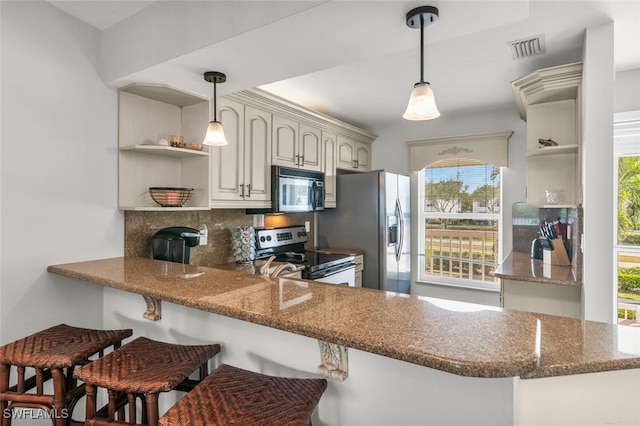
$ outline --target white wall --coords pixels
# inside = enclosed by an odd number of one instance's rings
[[[478,378],[461,376],[350,348],[348,352],[349,374],[345,381],[330,380],[312,420],[314,426],[396,426],[449,425],[514,426],[514,378]],[[141,296],[115,289],[105,288],[105,310],[111,314],[105,318],[105,328],[132,328],[135,335],[173,343],[190,344],[223,343],[222,351],[214,358],[214,366],[224,363],[266,374],[284,377],[317,377],[316,369],[320,362],[319,343],[314,339],[162,301],[162,320],[154,322],[141,318],[146,306]],[[161,394],[159,402],[162,412],[176,401],[176,393]]]
[[[449,115],[444,113],[437,120],[413,122],[405,121],[398,126],[388,128],[381,132],[373,145],[372,165],[374,169],[384,169],[391,172],[409,175],[409,149],[405,142],[427,138],[513,130],[514,132],[509,141],[509,167],[504,170],[503,179],[504,220],[502,257],[506,256],[512,249],[512,204],[525,200],[526,183],[525,178],[525,159],[526,123],[519,118],[514,104],[501,109],[474,111]],[[417,265],[412,263],[412,294],[451,299],[500,306],[499,293],[445,287],[436,285],[415,284]],[[412,251],[417,252],[417,240],[412,239]],[[417,216],[412,214],[412,221]]]
[[[584,199],[583,282],[583,319],[607,322],[614,322],[617,316],[615,307],[616,297],[613,245],[614,237],[613,227],[615,210],[613,192],[614,187],[613,176],[613,50],[613,22],[601,26],[586,28],[583,80],[583,113],[582,118],[583,138],[582,145],[583,153],[582,176]]]
[[[99,37],[97,30],[70,17],[46,2],[4,2],[0,4],[2,69],[1,153],[0,160],[1,185],[0,200],[2,206],[0,258],[0,343],[5,343],[40,329],[62,322],[81,326],[98,327],[102,326],[102,292],[100,287],[48,274],[45,269],[52,264],[123,255],[123,216],[115,209],[117,197],[117,93],[100,80],[97,61]]]
[[[614,85],[614,111],[616,112],[635,111],[640,110],[640,69],[635,69],[616,73]]]

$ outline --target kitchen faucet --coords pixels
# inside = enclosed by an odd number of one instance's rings
[[[275,278],[279,276],[279,274],[287,270],[291,271],[295,271],[297,270],[297,266],[291,263],[285,263],[276,267],[276,268],[270,275],[271,278]]]
[[[270,256],[266,262],[259,267],[260,275],[269,275],[269,270],[271,263],[276,257],[277,256]]]

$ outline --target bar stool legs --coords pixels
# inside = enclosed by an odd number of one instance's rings
[[[208,375],[207,361],[222,349],[219,344],[189,346],[166,343],[140,337],[115,351],[75,371],[74,376],[85,383],[87,396],[86,425],[138,425],[137,420],[136,399],[142,400],[141,422],[146,425],[157,426],[159,417],[158,398],[159,393],[175,390],[189,391]],[[96,397],[97,387],[107,390],[108,400],[107,406],[97,409],[96,405]],[[201,380],[192,380],[187,377],[195,371],[199,371]]]
[[[24,410],[42,410],[37,418],[51,418],[52,424],[56,426],[71,425],[73,411],[77,402],[84,394],[84,385],[79,385],[73,374],[75,368],[90,362],[90,357],[102,356],[105,349],[111,347],[115,349],[121,346],[121,341],[132,335],[132,330],[95,330],[69,326],[64,323],[41,331],[0,347],[0,422],[2,426],[9,426],[13,417],[28,416]],[[47,394],[44,389],[45,385],[49,380],[53,388],[53,393]],[[17,373],[15,385],[10,386],[12,369]],[[27,378],[27,370],[35,373]],[[15,409],[23,408],[22,413],[18,413]]]

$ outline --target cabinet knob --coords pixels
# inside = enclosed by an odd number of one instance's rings
[[[244,198],[245,197],[244,190],[245,185],[243,184],[238,185],[240,186],[240,197]]]
[[[251,194],[251,185],[249,184],[246,185],[247,189],[247,198],[250,198]]]
[[[300,156],[300,160],[302,162],[298,165],[303,166],[304,166],[304,156],[302,156],[304,155]]]

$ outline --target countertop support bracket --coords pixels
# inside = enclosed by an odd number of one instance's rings
[[[158,321],[162,318],[161,311],[161,300],[148,296],[143,295],[144,300],[147,306],[147,310],[143,313],[143,317],[149,320],[154,321]]]
[[[344,381],[348,375],[348,360],[347,347],[341,345],[318,340],[321,358],[321,364],[317,367],[317,372],[329,378]]]

